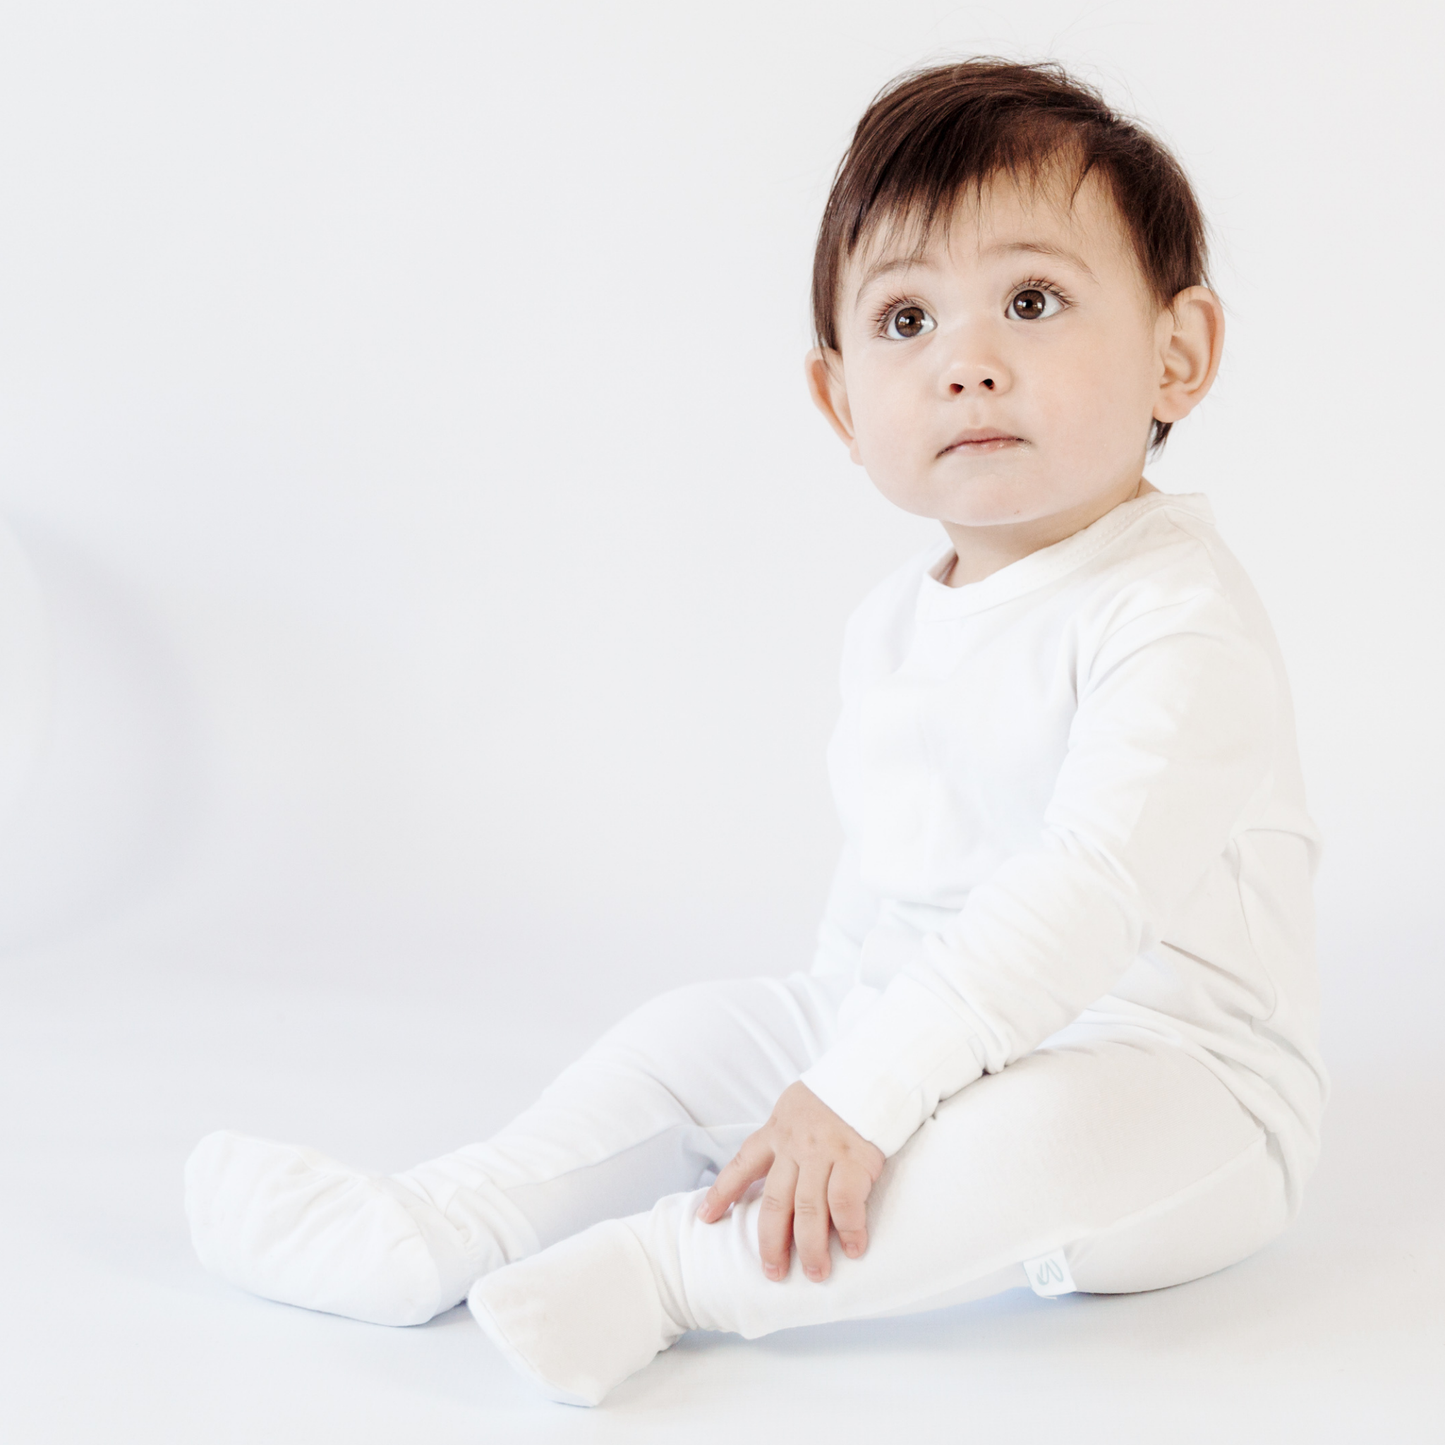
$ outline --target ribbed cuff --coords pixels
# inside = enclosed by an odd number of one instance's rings
[[[800,1078],[804,1084],[857,1132],[891,1157],[935,1110],[940,1101],[979,1077],[983,1071],[981,1046],[953,1013],[927,988],[905,975],[895,978],[873,1006]]]

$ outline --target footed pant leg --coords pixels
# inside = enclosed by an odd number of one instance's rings
[[[491,1139],[389,1178],[373,1178],[306,1149],[223,1132],[204,1139],[187,1164],[187,1208],[197,1253],[212,1272],[265,1297],[381,1323],[416,1324],[461,1301],[474,1279],[600,1220],[649,1209],[661,1196],[694,1189],[766,1118],[778,1095],[832,1042],[842,987],[829,981],[796,975],[696,985],[664,994],[624,1019],[546,1089],[538,1102]]]
[[[618,1024],[555,1080],[533,1105],[486,1143],[472,1145],[398,1176],[423,1190],[446,1216],[461,1226],[468,1219],[469,1194],[480,1190],[509,1207],[537,1247],[545,1247],[597,1222],[646,1210],[664,1195],[693,1189],[727,1162],[744,1139],[765,1121],[779,1095],[832,1043],[843,985],[797,973],[785,979],[761,978],[705,983],[672,991],[646,1003]]]
[[[714,1226],[696,1219],[699,1192],[664,1197],[650,1211],[593,1230],[478,1283],[470,1294],[473,1312],[510,1358],[559,1398],[590,1404],[688,1328],[730,1331],[753,1337],[792,1326],[927,1310],[1027,1284],[1022,1263],[1062,1249],[1079,1290],[1121,1293],[1176,1284],[1211,1272],[1249,1255],[1284,1227],[1288,1216],[1282,1166],[1260,1126],[1206,1068],[1163,1042],[1093,1038],[1081,1030],[950,1097],[887,1164],[869,1202],[870,1248],[856,1261],[845,1258],[834,1241],[832,1274],[820,1285],[806,1279],[797,1264],[781,1283],[764,1278],[757,1251],[758,1190]]]

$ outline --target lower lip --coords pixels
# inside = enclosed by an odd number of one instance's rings
[[[941,456],[966,452],[973,454],[995,452],[1018,444],[1021,439],[1014,437],[997,437],[957,443],[945,449]]]

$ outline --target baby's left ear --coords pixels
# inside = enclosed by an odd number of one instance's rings
[[[1217,373],[1222,355],[1224,332],[1224,310],[1217,296],[1205,286],[1192,286],[1178,293],[1169,307],[1161,311],[1156,324],[1156,340],[1160,364],[1160,383],[1153,414],[1156,420],[1172,423],[1188,415],[1209,391]]]

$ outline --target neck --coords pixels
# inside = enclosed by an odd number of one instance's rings
[[[943,520],[943,526],[953,544],[955,557],[943,580],[950,586],[958,587],[977,582],[1032,553],[1066,539],[1095,522],[1123,502],[1158,490],[1142,477],[1137,482],[1105,494],[1069,510],[1024,522],[982,526],[970,526]]]

